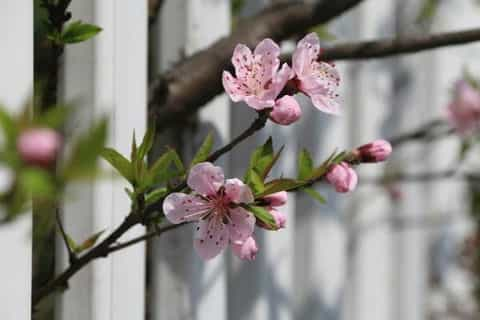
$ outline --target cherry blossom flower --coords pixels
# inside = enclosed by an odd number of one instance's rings
[[[332,166],[327,173],[325,177],[327,181],[334,186],[336,191],[340,193],[344,193],[349,192],[355,189],[358,181],[358,178],[356,173],[347,162],[342,162]]]
[[[291,96],[286,95],[276,101],[273,109],[269,115],[270,119],[274,122],[281,125],[287,125],[291,124],[296,121],[300,118],[302,113],[299,105],[297,101]]]
[[[316,33],[310,33],[297,43],[297,47],[292,56],[292,65],[296,76],[295,80],[299,90],[310,97],[314,106],[325,113],[332,114],[339,114],[339,105],[337,101],[338,96],[337,91],[340,79],[339,75],[335,67],[331,64],[324,62],[318,61],[320,50],[320,42]]]
[[[223,170],[219,167],[207,162],[202,162],[191,168],[187,181],[188,186],[193,190],[193,194],[177,193],[172,193],[163,201],[163,210],[167,219],[175,224],[192,221],[196,221],[194,240],[194,246],[198,254],[205,259],[210,259],[218,255],[229,243],[241,243],[245,241],[252,235],[256,219],[253,214],[242,208],[238,204],[253,202],[254,198],[249,187],[237,178],[225,180]]]
[[[48,167],[53,164],[56,159],[59,150],[61,146],[62,139],[58,133],[52,129],[48,128],[35,128],[33,129],[29,129],[21,133],[17,141],[17,148],[21,158],[28,164],[43,167]]]
[[[256,242],[254,238],[252,236],[248,237],[245,241],[241,242],[238,241],[231,244],[231,247],[234,254],[239,258],[243,260],[253,261],[255,258],[258,251],[258,247]]]
[[[384,140],[376,140],[369,143],[356,148],[353,152],[358,160],[363,163],[373,163],[385,161],[389,157],[392,152],[392,146],[388,141]]]
[[[228,71],[223,72],[222,80],[224,88],[234,102],[244,101],[248,105],[257,110],[261,110],[274,107],[276,99],[285,86],[288,80],[293,77],[293,72],[286,62],[279,71],[280,62],[279,58],[280,52],[279,46],[272,40],[267,38],[260,42],[252,53],[248,47],[242,44],[238,44],[235,49],[233,54],[232,61],[235,71],[236,78]]]
[[[453,128],[454,127],[459,134],[465,136],[477,131],[480,127],[480,92],[473,87],[466,81],[461,80],[457,82],[455,87],[454,100],[449,105],[447,109],[447,119]]]

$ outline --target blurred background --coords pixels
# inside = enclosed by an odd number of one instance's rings
[[[112,259],[94,263],[73,278],[68,291],[45,302],[35,317],[39,319],[75,320],[80,319],[123,319],[120,312],[105,310],[121,303],[141,311],[149,320],[217,319],[420,320],[480,319],[479,263],[478,259],[480,192],[478,180],[445,173],[455,167],[475,172],[479,167],[478,151],[462,152],[465,148],[459,136],[449,135],[434,139],[412,140],[396,145],[391,160],[381,165],[366,165],[359,168],[359,188],[350,195],[337,194],[328,186],[317,185],[317,190],[327,198],[327,204],[321,204],[304,194],[290,194],[288,205],[282,209],[287,216],[287,228],[276,232],[256,232],[260,250],[254,262],[243,262],[227,252],[209,262],[202,261],[193,251],[191,229],[187,228],[168,233],[136,249],[143,258]],[[349,149],[375,139],[395,137],[415,130],[444,117],[454,83],[468,71],[474,77],[480,74],[480,44],[471,45],[390,58],[336,63],[341,75],[342,116],[334,117],[316,111],[305,98],[302,102],[303,118],[293,126],[282,127],[269,123],[266,129],[242,144],[220,162],[230,177],[242,176],[252,149],[273,135],[275,147],[286,146],[273,175],[295,175],[298,151],[309,149],[318,163],[336,149]],[[311,30],[318,33],[325,47],[344,42],[467,29],[479,26],[480,8],[476,0],[367,0],[327,25],[318,26],[282,44],[284,52],[292,52],[297,40]],[[177,62],[229,34],[239,20],[253,15],[276,1],[258,0],[149,0],[148,77],[151,82],[158,73],[170,69]],[[110,18],[104,18],[107,5],[93,0],[72,0],[72,14],[77,18],[95,22],[106,30],[97,41],[66,48],[64,64],[59,75],[62,100],[76,99],[85,112],[79,122],[84,123],[96,111],[89,106],[102,103],[94,86],[110,70],[97,63],[103,54],[110,54],[101,41],[108,33]],[[178,148],[185,160],[191,158],[209,131],[214,130],[218,146],[245,129],[256,116],[246,105],[233,103],[223,94],[210,102],[193,121],[183,122],[159,134],[152,160],[168,145]],[[38,287],[66,266],[67,258],[61,241],[50,226],[36,229],[34,241],[33,287]],[[90,186],[76,191],[76,196],[64,211],[65,227],[79,238],[99,229],[95,214],[104,200],[90,196],[96,189]],[[40,24],[36,21],[36,78],[48,75],[48,51],[42,49]],[[117,48],[133,59],[140,53],[126,46]],[[113,283],[131,277],[136,278],[115,291]],[[40,19],[42,13],[36,0],[35,18]],[[115,271],[120,261],[132,267]],[[136,290],[143,290],[145,296],[140,298]],[[124,296],[131,289],[137,295]],[[129,114],[135,113],[134,107],[129,105]],[[106,284],[102,274],[111,278]],[[121,290],[123,299],[115,300]]]

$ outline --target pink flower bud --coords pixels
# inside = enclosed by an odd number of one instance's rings
[[[297,101],[292,96],[286,95],[276,101],[273,109],[270,114],[270,119],[274,122],[281,125],[288,125],[293,123],[298,120],[301,116],[302,112],[300,107]]]
[[[268,230],[275,230],[275,231],[286,227],[286,216],[282,213],[273,208],[269,207],[267,209],[270,214],[275,222],[275,225],[268,225],[258,219],[256,221],[256,225],[261,228]]]
[[[477,131],[480,127],[480,92],[466,81],[461,80],[456,83],[453,101],[448,105],[447,112],[447,119],[451,126],[455,128],[458,134],[465,136]]]
[[[367,144],[366,144],[359,147],[353,151],[359,161],[365,163],[369,163],[380,162],[384,161],[389,157],[392,152],[392,148],[391,144],[387,141],[383,140],[376,140]]]
[[[345,162],[340,163],[332,166],[329,170],[326,175],[326,180],[335,187],[336,192],[344,193],[349,192],[355,189],[356,185],[357,185],[358,179],[356,172],[351,168],[349,164]]]
[[[287,201],[288,196],[286,191],[281,191],[266,196],[262,199],[265,201],[271,206],[273,207],[277,207],[285,205]]]
[[[247,260],[250,261],[255,260],[256,255],[258,251],[258,248],[255,239],[251,236],[242,242],[235,242],[231,244],[231,247],[234,254],[239,258],[243,260]]]
[[[37,128],[35,129],[29,129],[21,133],[17,141],[17,148],[22,160],[28,164],[43,167],[48,167],[54,163],[61,145],[61,138],[59,134],[52,129],[48,128]]]

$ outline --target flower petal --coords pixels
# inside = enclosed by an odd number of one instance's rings
[[[287,63],[283,63],[282,67],[273,77],[272,82],[268,89],[267,89],[263,95],[263,99],[271,99],[275,100],[284,88],[286,84],[289,80],[293,78],[294,74],[292,70]]]
[[[210,259],[216,256],[228,245],[229,237],[229,231],[226,225],[219,219],[211,218],[213,219],[208,219],[202,220],[197,224],[194,242],[194,247],[198,254],[204,259]]]
[[[318,37],[316,33],[308,33],[303,39],[298,42],[297,47],[293,54],[292,59],[292,65],[295,72],[300,79],[304,74],[308,72],[313,61],[317,60],[318,56],[320,52],[320,42]]]
[[[232,64],[234,65],[235,71],[236,76],[240,79],[244,79],[249,72],[252,68],[253,58],[251,50],[246,46],[242,44],[238,44],[235,48],[232,58]]]
[[[340,106],[338,102],[337,101],[326,96],[320,95],[316,95],[312,97],[312,102],[315,107],[319,110],[328,114],[336,115],[340,114]]]
[[[230,233],[230,239],[232,242],[239,241],[243,241],[247,239],[247,238],[251,236],[254,230],[255,222],[255,217],[249,212],[243,208],[237,207],[238,208],[230,209],[229,212],[231,221],[229,222],[228,226]]]
[[[167,219],[172,223],[176,224],[187,221],[193,221],[198,219],[204,214],[210,210],[211,206],[208,202],[200,198],[193,195],[189,195],[184,193],[173,193],[168,195],[163,202],[163,211]]]
[[[244,183],[240,180],[236,178],[231,179],[227,179],[224,186],[225,188],[225,194],[232,202],[237,203],[250,203],[254,201],[254,198],[249,186]]]
[[[189,174],[187,181],[188,186],[193,190],[202,195],[208,196],[209,195],[215,195],[219,189],[224,183],[224,174],[222,168],[215,166],[211,163],[207,162],[202,162],[192,167]]]
[[[230,97],[234,102],[238,102],[242,100],[247,96],[251,95],[250,91],[246,85],[231,75],[229,71],[224,71],[222,75],[222,83],[225,90]]]
[[[253,261],[254,260],[258,251],[258,247],[256,242],[254,238],[250,237],[243,242],[234,242],[231,244],[231,248],[234,255],[243,260]]]
[[[262,110],[264,109],[273,107],[275,103],[274,99],[263,99],[256,96],[249,96],[245,98],[245,103],[251,107],[257,110]]]
[[[272,39],[268,38],[267,38],[263,40],[256,46],[256,47],[254,51],[254,55],[260,55],[270,57],[273,59],[278,58],[280,54],[280,48],[277,43],[275,43]]]

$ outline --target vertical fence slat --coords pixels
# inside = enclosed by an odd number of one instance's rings
[[[33,88],[33,2],[28,0],[8,0],[2,3],[0,14],[0,28],[5,31],[0,33],[0,42],[2,46],[0,54],[0,103],[11,111],[21,111],[24,104],[31,97]],[[31,279],[31,242],[32,222],[31,213],[26,213],[12,223],[0,226],[0,253],[4,258],[2,262],[2,272],[0,272],[0,281],[2,285],[0,291],[0,319],[11,320],[25,320],[30,319]],[[14,32],[5,30],[16,30]]]
[[[153,319],[204,319],[215,318],[222,319],[226,317],[225,259],[222,255],[208,262],[202,261],[192,249],[193,241],[190,226],[163,236],[152,242],[152,260],[151,269],[152,279],[150,307]],[[207,46],[219,38],[228,34],[230,27],[230,5],[228,1],[193,1],[167,1],[163,4],[155,31],[155,36],[157,56],[153,64],[158,66],[157,71],[168,68],[184,54],[189,55]],[[219,147],[229,139],[229,110],[228,101],[225,96],[220,96],[208,104],[199,114],[199,124],[192,129],[186,126],[176,131],[170,139],[174,144],[179,145],[185,159],[190,159],[208,132],[213,130],[215,139],[215,147]],[[157,151],[161,152],[164,136],[159,138]],[[222,166],[227,162],[223,160],[219,162]],[[229,168],[224,168],[227,176]]]
[[[64,89],[65,100],[78,99],[82,112],[75,124],[76,128],[87,128],[99,115],[107,115],[109,120],[109,139],[108,144],[128,156],[131,142],[131,135],[134,129],[139,140],[143,136],[146,126],[146,113],[147,1],[116,1],[108,0],[72,2],[72,16],[100,25],[104,29],[95,39],[82,44],[67,47],[65,54]],[[66,292],[59,307],[60,319],[140,319],[144,317],[145,281],[145,244],[139,244],[89,265],[72,279],[71,289]],[[93,184],[73,186],[70,193],[72,197],[67,199],[64,212],[66,228],[77,241],[103,229],[108,233],[116,227],[130,210],[129,200],[123,189],[127,184],[119,178],[111,176]],[[144,232],[144,228],[136,227],[119,240],[124,240]],[[59,268],[65,266],[65,258]],[[63,247],[58,250],[64,254]]]

